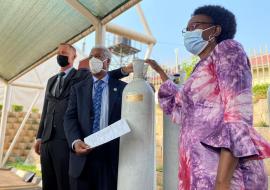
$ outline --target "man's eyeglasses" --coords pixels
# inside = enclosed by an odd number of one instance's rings
[[[198,28],[199,26],[204,25],[213,25],[213,23],[211,22],[194,22],[192,23],[187,27],[182,30],[182,34],[186,33],[188,31],[192,31]]]

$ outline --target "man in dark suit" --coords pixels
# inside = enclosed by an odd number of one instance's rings
[[[63,126],[64,115],[67,108],[71,86],[83,80],[89,76],[89,70],[83,69],[77,70],[73,68],[73,63],[76,57],[76,49],[72,46],[68,44],[59,44],[58,51],[57,61],[60,67],[60,72],[49,79],[47,84],[43,109],[35,147],[36,152],[41,155],[41,164],[43,188],[45,190],[69,190],[69,177],[68,173],[69,161],[69,149]],[[124,76],[120,68],[111,73],[112,77],[120,78]]]
[[[117,180],[119,148],[119,139],[114,140],[93,149],[82,141],[85,137],[98,131],[117,121],[121,118],[121,111],[122,93],[126,84],[125,82],[111,78],[107,73],[111,58],[110,52],[105,47],[98,46],[93,48],[90,54],[90,68],[92,75],[89,75],[87,79],[73,86],[71,92],[69,103],[64,119],[64,128],[68,141],[69,145],[72,150],[70,153],[70,164],[69,169],[71,188],[73,190],[117,190]]]

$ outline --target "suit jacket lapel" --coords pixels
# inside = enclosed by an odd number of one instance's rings
[[[86,90],[87,89],[85,93],[88,101],[90,101],[86,103],[88,104],[86,105],[88,105],[90,109],[88,110],[92,110],[92,104],[93,106],[92,97],[93,82],[92,76],[88,76],[90,77],[87,79],[88,83],[87,81],[87,86]]]
[[[68,85],[72,79],[75,74],[76,74],[76,70],[73,68],[70,72],[69,74],[68,72],[68,76],[64,79],[64,82],[61,94],[60,96],[64,94],[65,91],[68,86]]]
[[[118,85],[115,79],[111,78],[109,78],[109,111],[108,118],[110,121],[110,117],[114,106],[114,103],[116,102],[118,95],[119,97],[118,89]]]
[[[47,91],[48,89],[48,95],[54,96],[53,91],[52,93],[53,87],[57,79],[58,75],[56,75],[52,77],[51,80],[48,81],[48,86],[47,84],[48,88]]]
[[[80,94],[82,95],[82,100],[87,107],[87,112],[89,113],[87,113],[89,120],[89,126],[91,122],[90,121],[91,117],[94,117],[93,108],[92,94],[93,82],[92,76],[89,76],[85,82],[85,85],[82,86]]]

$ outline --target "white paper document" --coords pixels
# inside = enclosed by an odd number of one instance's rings
[[[93,148],[106,143],[113,140],[130,132],[131,131],[125,119],[122,119],[118,121],[99,131],[95,133],[84,138],[84,142],[92,148]]]

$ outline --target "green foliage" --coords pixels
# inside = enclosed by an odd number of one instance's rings
[[[32,113],[39,113],[39,109],[38,108],[34,108],[33,106],[32,111]]]
[[[256,127],[269,127],[269,125],[264,121],[260,121],[259,123],[254,126]]]
[[[267,97],[267,92],[269,84],[260,84],[253,86],[252,92],[253,90],[253,96],[255,100],[256,101],[260,99],[266,99]]]
[[[197,56],[192,56],[191,59],[187,60],[183,60],[182,64],[180,65],[182,65],[182,69],[186,72],[186,75],[185,80],[187,80],[190,76],[195,66],[199,61],[199,57]]]
[[[3,108],[3,105],[1,103],[0,105],[0,110],[4,109]]]
[[[36,173],[37,176],[41,176],[41,171],[37,169],[37,167],[33,165],[24,164],[22,161],[18,161],[14,163],[8,163],[7,166],[9,167],[13,167],[20,170],[32,172]]]
[[[15,112],[22,112],[23,110],[23,106],[22,105],[18,105],[14,104],[13,106],[12,104],[12,111]]]
[[[157,172],[163,172],[163,166],[158,166],[156,169]]]

